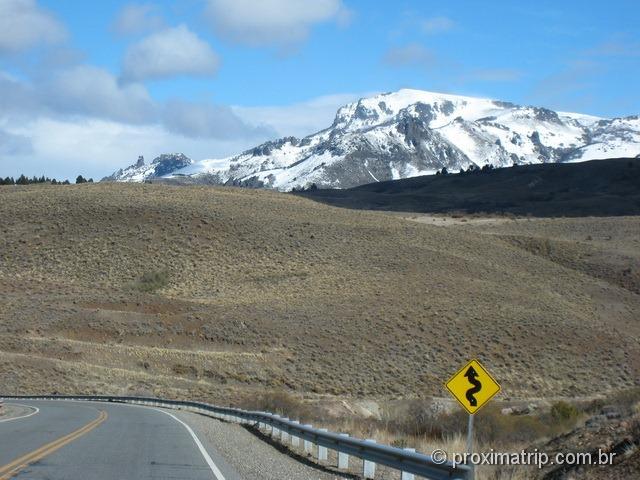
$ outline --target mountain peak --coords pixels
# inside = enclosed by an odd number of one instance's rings
[[[510,102],[410,89],[403,89],[360,99],[343,106],[337,111],[333,124],[326,129],[301,139],[287,137],[267,142],[227,159],[193,162],[182,154],[161,155],[148,165],[136,169],[134,165],[107,178],[122,181],[139,181],[153,177],[172,177],[177,181],[187,175],[191,182],[199,180],[216,183],[281,189],[304,188],[312,184],[322,187],[345,188],[367,183],[434,173],[444,167],[451,171],[490,164],[496,167],[520,164],[579,161],[599,158],[634,157],[640,153],[640,121],[637,117],[603,119],[592,116],[554,111],[544,107],[522,106]]]

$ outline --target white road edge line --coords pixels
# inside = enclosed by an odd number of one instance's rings
[[[1,423],[22,419],[27,418],[38,413],[39,413],[40,409],[36,407],[28,405],[11,403],[10,405],[14,405],[29,408],[34,410],[29,414],[11,418],[0,420],[0,424]]]
[[[183,425],[190,434],[200,451],[203,457],[213,473],[215,478],[218,480],[226,480],[224,476],[213,461],[203,445],[199,439],[190,426],[178,418],[174,415],[166,411],[154,408],[152,409],[165,414],[171,417],[178,422]]]

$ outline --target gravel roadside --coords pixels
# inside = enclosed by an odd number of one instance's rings
[[[240,474],[243,480],[329,480],[358,478],[357,476],[331,471],[330,468],[315,464],[303,458],[295,459],[280,448],[260,439],[253,433],[240,425],[227,423],[205,416],[183,411],[172,411],[175,415],[190,425],[207,448],[218,452],[231,467]]]

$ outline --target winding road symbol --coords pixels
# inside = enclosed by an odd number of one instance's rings
[[[443,385],[469,414],[474,414],[496,395],[501,390],[500,386],[483,365],[478,360],[473,359],[461,368]]]
[[[466,398],[469,402],[470,406],[475,407],[477,406],[477,400],[474,395],[479,393],[482,388],[481,382],[477,380],[478,374],[472,365],[468,369],[464,375],[473,386],[473,387],[467,390],[465,394]]]

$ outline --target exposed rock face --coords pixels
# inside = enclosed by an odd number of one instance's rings
[[[109,176],[102,179],[102,181],[141,182],[164,176],[193,164],[193,160],[181,153],[176,153],[172,154],[163,154],[155,158],[150,165],[146,165],[143,156],[139,156],[137,162],[124,169],[121,169]]]
[[[160,177],[171,173],[182,168],[189,166],[193,161],[180,152],[176,154],[163,154],[153,160],[152,165],[154,168],[154,172],[153,176]]]
[[[219,160],[204,160],[194,164],[181,154],[161,155],[150,165],[133,166],[115,173],[107,179],[122,181],[142,181],[151,177],[172,177],[173,182],[201,182],[288,190],[316,185],[322,188],[346,188],[368,183],[434,173],[443,168],[453,171],[488,164],[497,167],[522,164],[575,161],[622,157],[634,157],[640,154],[640,120],[637,116],[624,118],[604,119],[585,115],[555,112],[546,108],[521,106],[512,103],[412,90],[401,90],[363,99],[340,108],[329,128],[303,138],[287,137],[265,143],[230,158]]]

